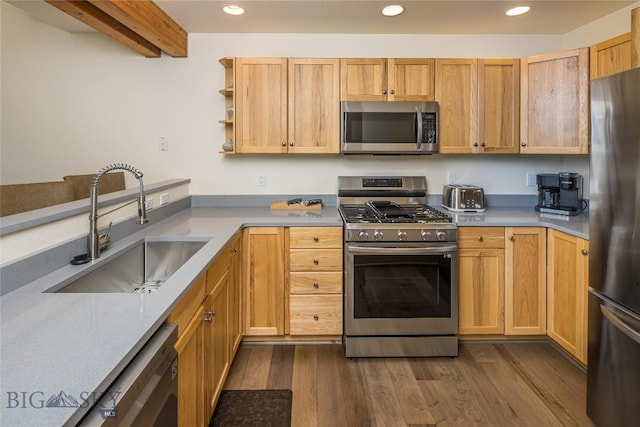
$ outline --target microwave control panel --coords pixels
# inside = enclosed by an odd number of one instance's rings
[[[423,143],[429,143],[433,144],[437,143],[437,116],[435,112],[430,112],[428,113],[422,113],[423,131]]]

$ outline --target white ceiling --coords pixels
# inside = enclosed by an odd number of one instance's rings
[[[635,3],[634,1],[594,0],[587,1],[573,0],[494,0],[390,0],[386,1],[368,0],[282,0],[278,1],[256,0],[156,0],[157,4],[188,33],[307,33],[372,34],[564,34],[615,11]],[[24,10],[43,22],[71,32],[95,31],[41,0],[4,0]],[[388,4],[401,4],[406,7],[404,14],[391,18],[382,16],[379,11]],[[530,5],[532,10],[527,14],[517,17],[507,17],[504,13],[507,9],[517,5]],[[231,3],[241,5],[247,12],[242,16],[229,16],[222,12],[222,6]]]

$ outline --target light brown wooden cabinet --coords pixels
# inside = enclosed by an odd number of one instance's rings
[[[530,154],[588,154],[589,128],[589,48],[582,48],[521,58],[521,87],[520,152]]]
[[[519,153],[519,59],[436,59],[436,99],[439,105],[440,153]]]
[[[232,290],[238,288],[237,277],[231,273],[231,262],[233,258],[234,249],[239,242],[237,235],[220,253],[167,318],[167,322],[177,324],[179,337],[175,347],[178,353],[178,386],[179,390],[178,413],[178,426],[206,426],[209,422],[228,372],[235,350],[232,339],[234,323],[239,324],[239,319],[235,319],[240,313],[231,310]]]
[[[205,325],[202,320],[204,316],[204,306],[199,305],[190,322],[186,326],[175,346],[179,358],[178,371],[178,427],[198,427],[208,425],[208,419],[205,423],[204,398],[204,383],[203,379],[205,375],[204,358]]]
[[[285,332],[285,300],[285,264],[284,227],[252,227],[243,229],[244,290],[244,335],[249,336],[283,336]]]
[[[590,78],[591,80],[631,69],[631,34],[630,32],[596,44],[590,47]]]
[[[505,232],[504,227],[458,227],[459,258],[459,333],[463,335],[486,334],[504,335],[504,281],[505,273],[504,260]]]
[[[494,227],[459,227],[458,232],[459,256],[459,334],[464,335],[486,334],[499,335],[544,335],[546,331],[545,269],[546,265],[546,248],[545,229],[533,227],[514,228]]]
[[[587,311],[588,289],[588,264],[589,242],[583,239],[554,230],[548,230],[548,296],[547,300],[548,320],[548,334],[550,338],[583,364],[587,364]]]
[[[341,86],[341,101],[434,101],[434,59],[422,58],[388,58],[345,58],[340,60]]]
[[[229,347],[230,351],[230,357],[232,360],[237,350],[243,337],[242,312],[243,307],[242,300],[241,263],[242,256],[241,247],[241,231],[238,231],[231,240],[228,245],[230,256],[229,279],[229,317],[230,343]]]
[[[289,294],[288,333],[292,336],[340,336],[342,332],[342,261],[343,257],[342,246],[343,239],[341,227],[293,227],[288,229],[289,253]]]
[[[207,281],[212,283],[212,287],[205,301],[204,322],[208,323],[205,332],[205,348],[204,352],[205,384],[204,395],[207,403],[206,408],[207,419],[211,418],[219,397],[231,363],[229,316],[229,271],[227,267],[221,275],[217,275],[211,279],[207,276]],[[207,275],[212,274],[209,269]]]
[[[235,153],[295,153],[300,154],[323,153],[339,153],[339,125],[340,121],[339,92],[340,75],[338,59],[324,58],[235,58]]]
[[[506,227],[505,232],[505,335],[546,335],[546,228],[536,227]]]

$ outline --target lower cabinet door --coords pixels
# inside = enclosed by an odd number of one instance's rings
[[[509,227],[504,230],[506,234],[505,245],[505,335],[546,335],[546,228],[538,227]]]
[[[504,334],[504,249],[459,249],[459,334]]]
[[[185,329],[175,346],[178,356],[178,427],[199,427],[208,425],[208,419],[206,415],[204,396],[204,359],[203,355],[205,327],[203,321],[204,306],[201,306]]]

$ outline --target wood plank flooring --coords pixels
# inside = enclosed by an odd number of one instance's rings
[[[586,374],[546,342],[530,343],[462,343],[458,358],[374,358],[346,359],[341,345],[329,344],[277,345],[244,344],[239,347],[224,389],[293,389],[292,423],[293,427],[332,426],[394,426],[594,426],[585,414]]]

